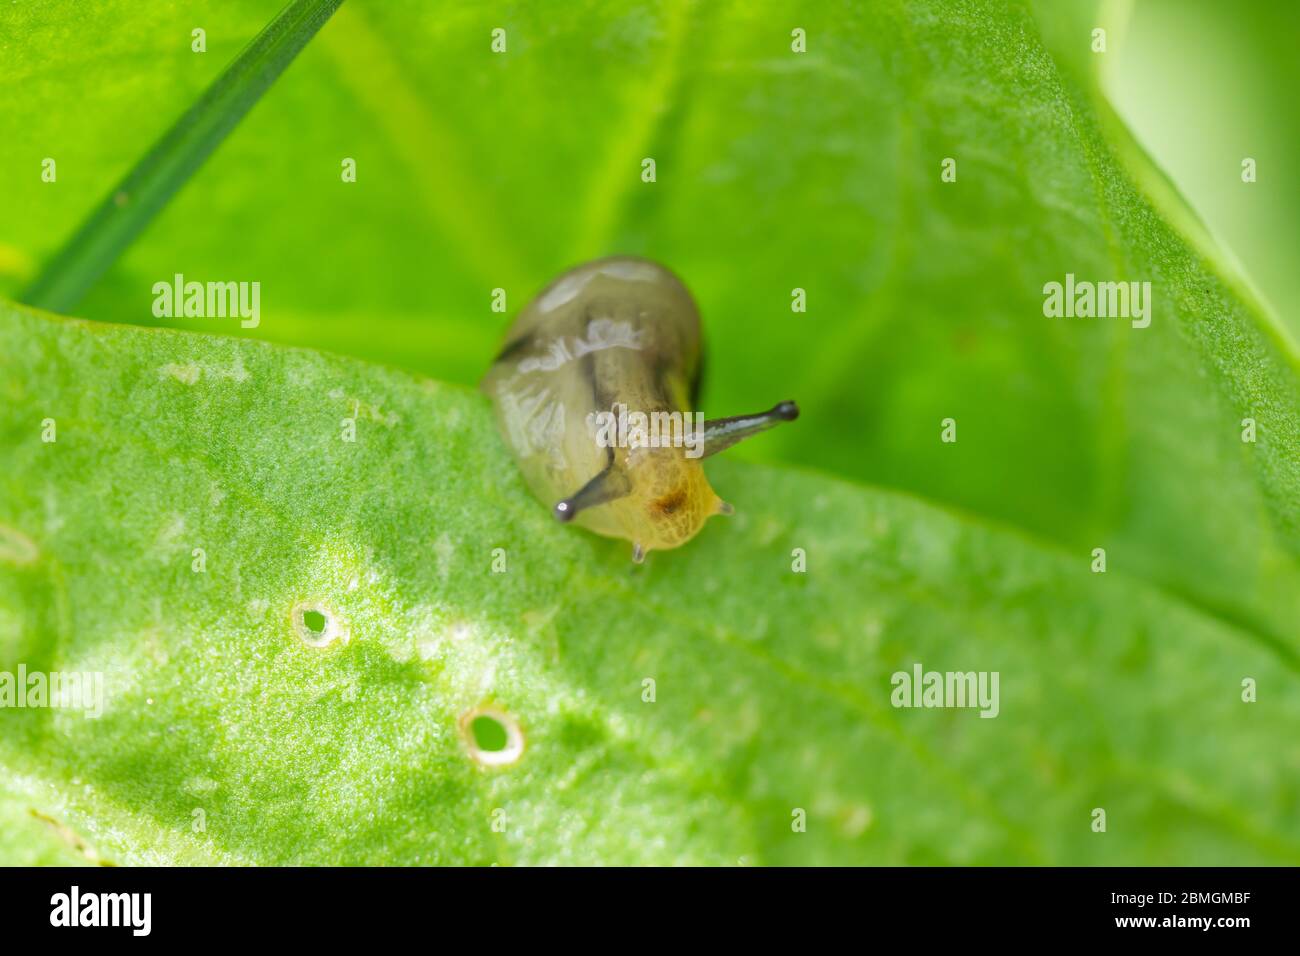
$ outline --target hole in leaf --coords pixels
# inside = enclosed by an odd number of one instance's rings
[[[349,636],[348,628],[339,615],[323,602],[314,600],[301,601],[291,610],[291,620],[297,636],[308,646],[322,648],[336,642],[347,643]]]
[[[508,741],[507,729],[496,718],[486,715],[482,715],[474,718],[471,725],[472,732],[476,746],[482,751],[497,752],[505,749]]]
[[[472,709],[461,716],[459,723],[462,735],[473,759],[483,766],[504,766],[516,762],[522,755],[524,748],[524,737],[518,722],[510,715],[498,708],[486,706]]]

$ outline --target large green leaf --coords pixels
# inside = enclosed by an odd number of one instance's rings
[[[5,309],[0,315],[3,475],[0,491],[0,668],[105,673],[106,703],[98,720],[70,710],[0,710],[0,761],[9,788],[43,817],[42,836],[60,832],[113,862],[245,862],[1260,863],[1300,861],[1296,782],[1300,697],[1295,670],[1257,639],[1118,571],[1092,574],[1087,553],[1063,553],[911,498],[780,467],[716,461],[711,477],[741,513],[634,571],[625,546],[558,525],[524,489],[479,394],[338,358],[232,339],[103,326]],[[1000,713],[891,708],[891,674],[920,662],[928,669],[999,671]],[[490,701],[520,722],[527,746],[517,764],[488,770],[473,761],[456,727],[465,711]],[[323,649],[304,644],[290,614],[303,600],[325,609],[349,637]],[[1240,701],[1242,678],[1258,681],[1259,703]],[[340,421],[357,414],[356,442],[344,441]],[[1107,833],[1091,831],[1095,807],[1108,811]],[[806,549],[807,573],[792,572],[792,549]],[[56,420],[56,442],[40,441],[45,418]],[[807,832],[791,829],[795,810],[807,811]]]
[[[469,385],[486,366],[506,317],[489,311],[491,289],[506,288],[512,312],[564,265],[617,251],[649,254],[680,271],[700,299],[712,348],[705,411],[732,415],[793,395],[806,410],[801,424],[737,454],[797,462],[904,489],[1013,524],[1071,551],[1105,545],[1125,568],[1292,648],[1300,600],[1300,425],[1296,354],[1266,314],[1160,217],[1123,168],[1144,162],[1092,91],[1090,27],[1102,21],[1118,43],[1122,22],[1094,17],[1092,3],[1041,3],[1033,13],[1001,0],[826,2],[440,4],[351,0],[81,310],[99,319],[151,323],[152,284],[173,275],[263,282],[263,323],[239,334],[349,352]],[[11,214],[0,226],[13,291],[278,4],[250,1],[196,6],[195,13],[116,1],[74,31],[59,6],[3,6],[8,108],[0,118]],[[1095,280],[1151,280],[1155,298],[1152,327],[1043,317],[1042,286],[1069,273]],[[39,182],[39,156],[64,156],[58,185]],[[209,54],[189,53],[189,28],[208,25]],[[1182,230],[1197,227],[1176,196],[1164,208]],[[1259,421],[1260,442],[1245,447],[1239,437],[1243,417]],[[937,441],[941,419],[959,422],[957,446]],[[179,320],[180,325],[237,332],[230,321]],[[358,183],[341,182],[341,158],[357,158]],[[958,182],[940,182],[942,158],[958,159]],[[807,289],[809,312],[790,312],[792,288]],[[507,29],[508,52],[490,52],[492,28]],[[791,53],[790,31],[807,30],[808,53]],[[640,161],[657,159],[658,182],[642,183]],[[1146,192],[1163,188],[1158,176],[1137,177]]]
[[[468,385],[486,366],[506,317],[489,311],[490,289],[505,287],[513,310],[564,264],[613,251],[649,253],[680,271],[701,300],[711,351],[706,411],[735,413],[793,395],[806,411],[798,424],[737,450],[874,481],[873,489],[782,466],[718,461],[712,479],[742,514],[633,574],[624,547],[555,525],[522,488],[478,395],[354,361],[255,343],[69,322],[4,308],[0,324],[0,666],[105,672],[110,708],[96,721],[65,711],[0,711],[0,859],[291,862],[1297,862],[1297,668],[1300,572],[1300,388],[1295,347],[1214,250],[1214,242],[1096,94],[1089,49],[1094,4],[975,2],[452,5],[351,0],[79,310],[98,319],[151,324],[152,284],[173,276],[263,282],[262,325],[177,320],[178,325],[351,353]],[[105,192],[279,7],[277,1],[158,7],[116,0],[87,11],[51,4],[2,5],[0,290],[15,296]],[[891,708],[889,675],[920,660],[927,668],[1000,672],[1001,715]],[[1044,318],[1041,286],[1070,272],[1092,280],[1151,280],[1153,325]],[[519,764],[489,772],[472,762],[456,726],[466,709],[490,700],[521,720],[529,745]],[[321,650],[300,642],[289,615],[301,600],[325,601],[348,627],[350,643]],[[489,30],[507,28],[509,53],[490,54]],[[194,26],[208,29],[208,54],[189,52]],[[808,290],[809,313],[789,312],[793,287]],[[340,441],[341,420],[356,411],[358,441]],[[358,159],[358,183],[340,182],[342,157]],[[58,158],[58,183],[39,181],[44,156]],[[809,53],[789,51],[794,26],[808,30]],[[940,182],[940,159],[958,159],[958,182]],[[1106,547],[1110,571],[1090,572],[1092,548]],[[640,182],[642,157],[658,160],[658,182]],[[1258,420],[1259,442],[1240,441],[1242,418]],[[1094,807],[1108,809],[1109,833],[1091,832]],[[958,443],[938,441],[946,417],[958,420]],[[1240,701],[1245,677],[1259,682],[1259,703]],[[808,573],[791,572],[792,549],[808,551]],[[793,809],[808,811],[808,832],[791,832]],[[40,441],[43,419],[57,421],[58,442]]]

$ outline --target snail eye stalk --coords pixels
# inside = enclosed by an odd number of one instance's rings
[[[611,453],[611,461],[603,470],[587,482],[578,492],[554,505],[553,513],[558,521],[568,524],[580,511],[627,496],[631,489],[631,483],[626,473],[614,467]]]
[[[784,422],[795,420],[799,415],[799,409],[795,401],[785,401],[764,412],[719,419],[708,420],[704,424],[703,457],[709,457],[722,451],[751,436],[767,430]]]

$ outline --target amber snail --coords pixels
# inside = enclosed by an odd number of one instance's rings
[[[517,317],[481,386],[494,402],[499,427],[533,493],[553,507],[555,517],[603,535],[631,540],[635,562],[651,550],[676,548],[692,538],[712,514],[729,514],[733,509],[713,492],[700,460],[799,414],[794,401],[785,401],[764,412],[705,421],[693,410],[699,385],[702,347],[698,309],[688,290],[670,270],[650,260],[621,256],[592,261],[567,271],[548,285]],[[640,423],[668,423],[683,422],[671,439]]]

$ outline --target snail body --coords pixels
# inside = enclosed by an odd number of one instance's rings
[[[761,414],[709,421],[692,412],[699,383],[702,350],[699,313],[688,290],[672,272],[655,262],[633,257],[611,257],[580,265],[556,278],[517,317],[481,386],[493,401],[499,427],[532,492],[553,508],[557,520],[572,522],[601,535],[631,540],[638,562],[649,550],[674,548],[691,539],[710,516],[732,510],[713,491],[701,465],[701,459],[799,413],[793,402],[784,402]],[[640,427],[644,423],[678,424],[673,436]]]

